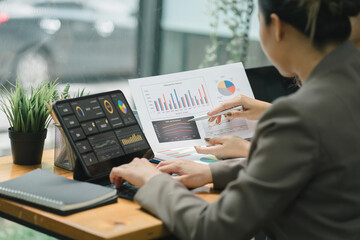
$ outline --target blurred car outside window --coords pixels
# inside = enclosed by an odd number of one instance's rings
[[[8,80],[14,82],[17,78],[26,86],[30,86],[50,77],[50,79],[58,79],[63,82],[89,82],[107,78],[120,78],[133,75],[136,71],[136,50],[137,20],[136,13],[138,5],[136,0],[104,0],[100,1],[94,0],[58,0],[54,1],[44,0],[9,0],[0,2],[0,78],[2,83]]]
[[[117,89],[123,89],[126,95],[129,96],[127,79],[135,77],[137,65],[137,44],[139,0],[4,0],[0,1],[0,84],[10,87],[9,82],[21,81],[24,87],[28,88],[48,79],[53,81],[57,79],[60,84],[58,89],[62,89],[65,83],[70,83],[72,93],[85,87],[86,91],[92,93]],[[10,145],[7,133],[8,124],[5,115],[0,113],[0,137],[3,143],[0,149],[0,155],[10,155]],[[53,149],[53,131],[49,129],[45,147]]]

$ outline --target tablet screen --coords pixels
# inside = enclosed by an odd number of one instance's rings
[[[153,154],[149,145],[122,91],[118,90],[109,92],[101,93],[78,98],[69,99],[55,102],[53,107],[61,125],[64,133],[67,137],[74,151],[82,165],[85,171],[89,177],[101,177],[109,174],[112,168],[119,165],[130,162],[135,157],[141,157],[152,158]]]

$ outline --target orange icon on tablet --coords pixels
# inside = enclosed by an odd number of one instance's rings
[[[104,100],[104,105],[107,111],[111,114],[113,114],[113,108],[109,101],[108,100]]]

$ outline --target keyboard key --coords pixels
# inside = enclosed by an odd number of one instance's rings
[[[135,195],[139,188],[133,185],[126,181],[122,185],[118,190],[117,193],[118,197],[130,200],[133,200]]]

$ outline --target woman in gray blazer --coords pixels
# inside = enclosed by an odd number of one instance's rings
[[[352,17],[350,19],[352,26],[352,31],[350,36],[350,40],[352,40],[359,50],[360,48],[360,14],[356,15],[358,16]]]
[[[245,111],[230,111],[225,114],[226,119],[237,118],[245,118],[251,120],[258,120],[265,111],[271,104],[263,101],[257,100],[243,95],[239,95],[227,101],[225,101],[220,105],[209,112],[208,115],[213,115],[231,108],[242,105]],[[198,153],[209,154],[213,154],[220,158],[225,158],[248,157],[248,153],[250,148],[250,142],[243,140],[238,145],[238,149],[242,149],[242,151],[232,151],[233,138],[226,136],[227,137],[211,138],[204,138],[210,145],[205,147],[197,146],[195,147]],[[352,30],[349,38],[360,51],[360,13],[359,15],[350,18]],[[209,119],[210,122],[220,123],[222,116],[217,116]]]
[[[259,0],[260,38],[264,51],[283,76],[297,76],[303,84],[300,90],[290,96],[278,99],[272,106],[267,108],[258,123],[250,148],[247,164],[234,160],[205,165],[182,161],[166,161],[156,168],[145,159],[135,159],[129,164],[114,168],[110,175],[110,180],[119,186],[124,178],[140,188],[134,199],[146,209],[158,216],[175,235],[183,239],[250,239],[258,230],[263,230],[273,239],[351,239],[356,240],[360,239],[360,82],[360,53],[348,39],[351,30],[349,17],[358,14],[360,10],[359,0]],[[186,187],[196,187],[212,182],[217,189],[224,189],[218,200],[212,203],[206,202],[189,192]],[[233,138],[223,151],[242,152],[242,139]],[[166,173],[176,173],[180,176],[175,179]]]

